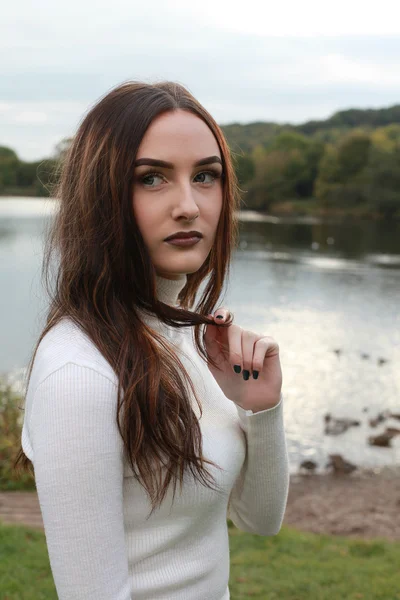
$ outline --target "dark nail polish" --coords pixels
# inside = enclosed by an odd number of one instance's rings
[[[216,316],[217,319],[223,319],[223,316],[221,315]]]
[[[241,367],[240,365],[236,365],[234,366],[234,370],[236,373],[240,373],[241,371]]]
[[[243,370],[243,379],[247,381],[249,378],[249,371],[247,370]]]

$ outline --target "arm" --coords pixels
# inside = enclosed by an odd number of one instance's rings
[[[237,528],[243,531],[264,536],[275,535],[280,531],[285,511],[289,487],[289,466],[284,427],[283,414],[283,400],[282,394],[279,403],[272,408],[255,413],[251,413],[236,405],[238,412],[241,426],[245,433],[247,450],[242,470],[233,488],[231,493],[227,516]]]
[[[29,428],[34,452],[33,459],[36,484],[44,525],[47,545],[52,572],[59,600],[131,600],[123,520],[123,453],[122,440],[116,424],[117,387],[111,380],[91,368],[67,363],[47,377],[35,391]]]

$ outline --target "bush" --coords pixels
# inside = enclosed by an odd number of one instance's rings
[[[22,396],[13,391],[11,384],[0,377],[0,490],[36,490],[34,477],[31,473],[19,472],[13,466],[19,450],[21,439],[23,415],[23,400]]]

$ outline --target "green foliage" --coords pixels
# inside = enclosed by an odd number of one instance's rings
[[[16,185],[23,187],[26,187],[32,185],[32,182],[35,181],[36,176],[36,172],[38,164],[34,162],[32,163],[22,162],[22,161],[17,164],[16,170]]]
[[[369,152],[371,144],[371,140],[369,136],[361,132],[350,132],[341,142],[338,147],[337,156],[337,162],[338,164],[340,181],[343,183],[349,181],[366,166],[369,156]]]
[[[383,109],[351,109],[338,112],[328,119],[323,121],[310,121],[297,127],[298,131],[311,136],[321,129],[340,129],[343,131],[347,131],[353,128],[366,126],[372,128],[381,127],[395,123],[400,124],[400,104],[395,106]]]
[[[240,186],[253,178],[255,174],[255,166],[251,156],[249,155],[239,154],[241,155],[233,155],[233,159],[234,165]]]
[[[0,194],[5,195],[23,195],[45,197],[51,196],[53,187],[57,183],[57,179],[59,175],[59,167],[65,155],[70,143],[70,138],[66,138],[56,146],[54,157],[34,162],[29,162],[21,161],[12,149],[5,147],[0,147]]]
[[[297,204],[303,200],[306,212],[341,210],[342,214],[357,207],[356,213],[366,215],[373,213],[388,219],[400,217],[399,186],[400,170],[399,160],[400,138],[400,104],[387,109],[377,110],[360,110],[352,109],[335,113],[332,117],[323,121],[313,121],[296,126],[266,122],[256,122],[243,125],[237,123],[221,126],[229,145],[240,187],[243,192],[242,208],[269,212],[274,209],[274,205],[281,205],[282,210],[289,211],[291,206],[298,206],[297,213],[304,210]],[[0,147],[0,194],[20,194],[36,196],[49,196],[57,183],[61,168],[73,138],[64,138],[56,146],[52,157],[39,162],[27,163],[20,161],[14,151],[5,147]],[[310,200],[315,200],[317,204],[313,210]]]
[[[308,138],[301,134],[295,131],[284,131],[276,136],[273,140],[271,146],[270,145],[271,150],[277,150],[284,151],[288,152],[294,150],[305,151],[310,142]]]
[[[8,186],[16,185],[17,181],[16,175],[16,171],[19,163],[19,160],[15,152],[9,148],[5,147],[0,147],[0,191]]]
[[[320,202],[322,206],[347,208],[361,205],[365,205],[388,219],[400,216],[400,126],[395,125],[378,129],[373,134],[369,135],[359,131],[355,131],[345,136],[337,146],[328,145],[319,166],[319,171],[315,186],[315,195]]]
[[[319,141],[310,139],[305,136],[293,131],[283,131],[275,138],[267,148],[260,144],[253,149],[251,156],[255,167],[254,176],[247,184],[246,204],[253,209],[268,210],[272,204],[286,199],[307,198],[313,194],[314,184],[318,171],[318,165],[324,150],[324,145]]]
[[[365,201],[375,206],[379,213],[384,215],[387,219],[396,216],[400,216],[400,145],[394,145],[394,151],[390,152],[384,150],[380,147],[372,146],[369,155],[368,163],[357,179],[357,183],[364,188]]]
[[[3,146],[0,146],[0,161],[5,161],[3,162],[9,161],[18,160],[17,154],[11,149]]]
[[[289,195],[292,183],[286,175],[286,171],[288,164],[288,158],[285,152],[278,150],[267,151],[260,144],[252,151],[252,157],[255,168],[255,173],[254,177],[247,185],[246,204],[253,209],[260,210],[268,210],[269,206],[280,198]]]
[[[247,124],[233,124],[221,126],[230,147],[233,152],[243,152],[250,155],[256,146],[260,145],[265,148],[269,147],[272,143],[275,137],[280,133],[287,130],[294,131],[295,129],[289,125],[279,125],[274,123],[264,122],[255,122]]]
[[[17,472],[13,467],[20,446],[22,429],[23,410],[23,401],[22,397],[13,391],[11,385],[4,380],[0,378],[0,490],[13,490],[24,489],[28,490],[35,489],[35,483],[33,475],[23,472]]]
[[[394,124],[379,128],[372,132],[371,137],[374,146],[384,151],[390,152],[394,151],[400,147],[400,124]]]

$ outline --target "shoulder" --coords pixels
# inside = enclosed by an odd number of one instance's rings
[[[36,388],[53,373],[69,365],[75,365],[79,367],[85,367],[98,373],[102,378],[106,378],[117,385],[117,377],[112,367],[92,341],[82,329],[70,319],[64,317],[45,334],[38,347],[32,370],[30,387]]]
[[[63,319],[46,333],[38,346],[25,396],[25,410],[22,436],[23,450],[31,461],[37,454],[38,445],[51,438],[54,446],[60,439],[64,442],[69,433],[69,427],[76,444],[78,439],[95,441],[94,432],[101,433],[107,440],[118,438],[114,421],[118,383],[117,377],[113,369],[83,330],[69,319]],[[76,434],[79,426],[84,434],[80,439]]]

